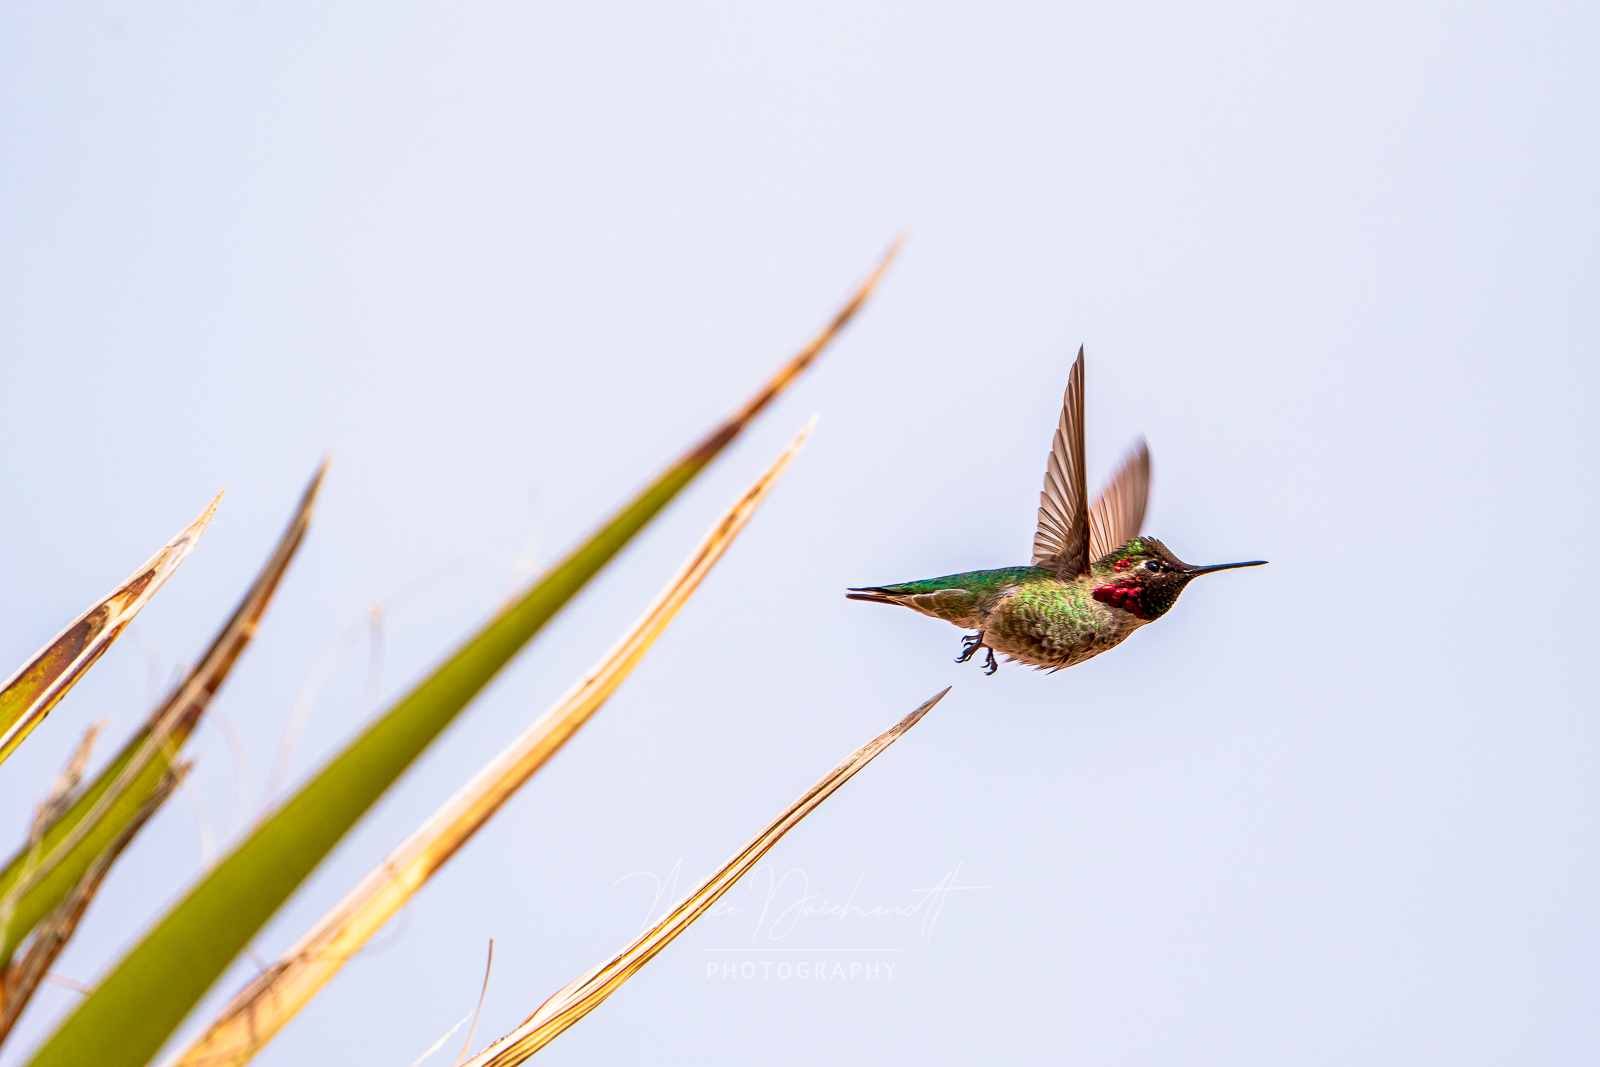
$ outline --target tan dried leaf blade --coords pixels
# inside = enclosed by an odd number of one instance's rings
[[[95,661],[102,655],[195,546],[220,502],[220,492],[200,516],[117,588],[73,622],[0,687],[0,762],[9,756]]]
[[[813,419],[768,469],[717,522],[651,606],[622,640],[551,708],[395,850],[296,942],[281,959],[245,987],[197,1040],[166,1063],[168,1067],[236,1067],[249,1061],[522,785],[603,705],[677,614],[744,527],[797,454],[814,424]]]
[[[786,834],[839,787],[904,734],[950,691],[947,687],[891,728],[846,758],[741,849],[721,869],[708,878],[653,927],[607,963],[557,992],[517,1029],[478,1054],[465,1067],[511,1067],[519,1065],[585,1016],[708,910]]]

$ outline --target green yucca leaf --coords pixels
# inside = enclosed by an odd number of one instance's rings
[[[191,551],[211,519],[220,500],[220,493],[195,522],[174,538],[119,587],[84,613],[0,687],[0,762],[9,756],[111,644]]]
[[[894,248],[818,337],[789,362],[738,411],[666,469],[598,529],[553,566],[337,754],[214,866],[123,958],[34,1055],[31,1067],[137,1067],[146,1064],[240,951],[365,812],[524,644],[767,406],[826,346],[864,302],[894,254]]]
[[[71,893],[94,862],[138,815],[170,770],[174,759],[252,636],[309,526],[313,505],[326,469],[325,461],[310,481],[287,528],[239,605],[187,677],[88,786],[79,791],[65,811],[0,868],[0,960],[8,960],[38,922]]]

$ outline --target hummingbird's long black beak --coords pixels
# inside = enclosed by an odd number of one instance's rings
[[[1191,576],[1231,569],[1264,565],[1269,561],[1248,561],[1195,567],[1188,567],[1186,573]]]

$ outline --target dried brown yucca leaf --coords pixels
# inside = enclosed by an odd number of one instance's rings
[[[786,834],[840,786],[917,723],[949,691],[947,687],[891,728],[846,758],[740,850],[721,869],[704,881],[665,917],[610,961],[557,992],[518,1028],[483,1051],[464,1067],[511,1067],[521,1064],[592,1010],[708,910]]]
[[[7,959],[38,922],[54,910],[83,879],[90,866],[135,816],[167,774],[174,759],[253,635],[308,530],[316,498],[328,465],[324,460],[310,480],[287,527],[254,580],[199,662],[87,786],[64,792],[36,824],[28,843],[0,867],[0,959]]]
[[[764,500],[804,443],[814,419],[736,503],[718,520],[671,581],[626,636],[560,700],[385,859],[289,949],[285,955],[242,990],[197,1040],[167,1063],[169,1067],[236,1067],[249,1061],[524,783],[592,716],[632,670],[688,600]]]
[[[0,687],[0,762],[7,758],[96,660],[110,647],[117,637],[191,551],[211,519],[220,500],[220,493],[193,523],[174,538],[121,585],[78,618]]]

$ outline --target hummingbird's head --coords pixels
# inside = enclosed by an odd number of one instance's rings
[[[1092,596],[1098,601],[1128,612],[1145,621],[1157,619],[1169,610],[1190,581],[1202,574],[1242,567],[1262,565],[1267,561],[1253,561],[1206,566],[1192,566],[1178,559],[1156,538],[1140,536],[1132,539],[1094,563],[1091,572],[1095,585]]]

